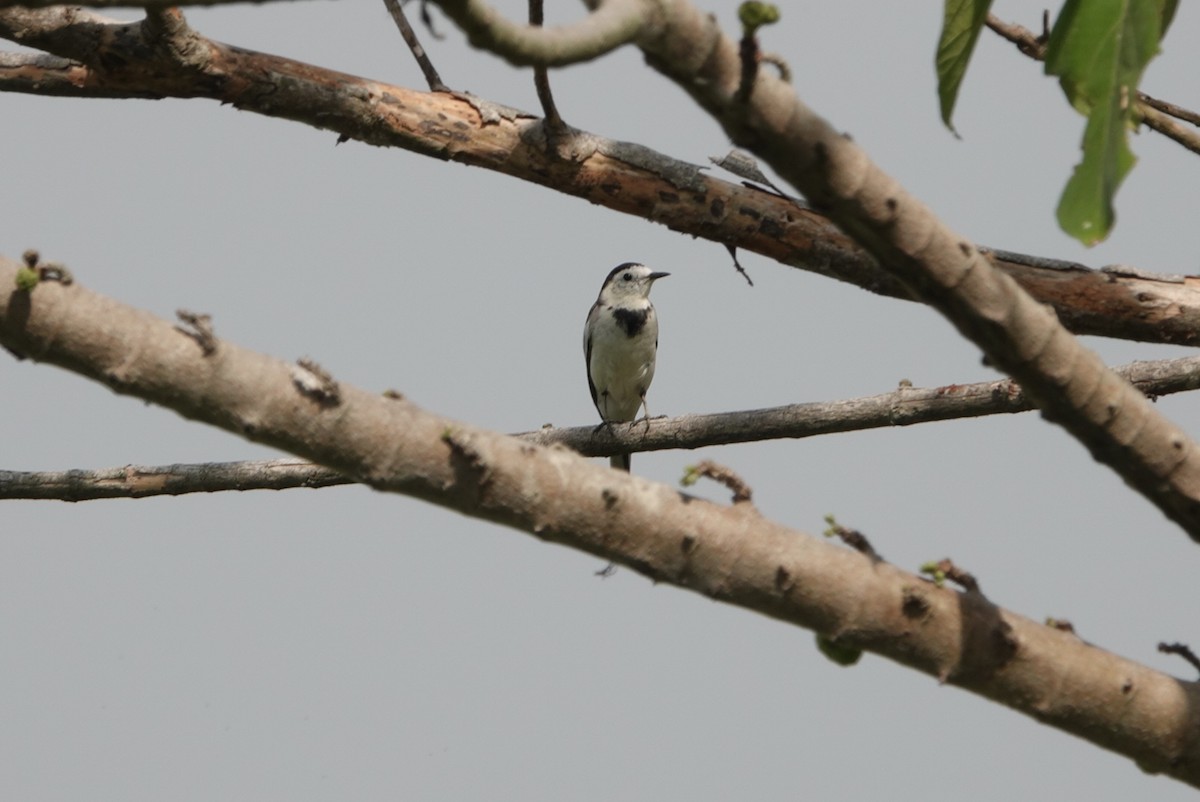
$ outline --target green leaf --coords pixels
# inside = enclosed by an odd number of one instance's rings
[[[938,44],[935,62],[938,81],[938,93],[942,119],[947,128],[957,135],[951,120],[958,93],[975,46],[991,5],[991,0],[945,0],[942,29]]]
[[[1137,160],[1128,147],[1126,121],[1114,104],[1102,104],[1095,107],[1089,117],[1083,140],[1083,160],[1077,165],[1062,194],[1056,212],[1059,225],[1067,233],[1089,246],[1098,243],[1108,236],[1115,222],[1113,199],[1120,185]]]
[[[1136,160],[1128,146],[1128,135],[1134,121],[1132,101],[1147,63],[1157,54],[1164,24],[1174,12],[1172,0],[1068,0],[1056,21],[1047,47],[1045,72],[1058,76],[1066,97],[1076,109],[1089,117],[1082,144],[1083,156],[1065,187],[1057,211],[1060,228],[1090,246],[1108,237],[1116,218],[1112,199]]]
[[[1165,37],[1168,30],[1173,20],[1178,4],[1178,0],[1163,0],[1162,3],[1160,40]]]

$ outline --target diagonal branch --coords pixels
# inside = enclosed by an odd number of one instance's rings
[[[294,367],[223,341],[208,353],[168,322],[99,295],[76,283],[41,282],[31,290],[15,290],[16,265],[0,263],[0,343],[12,351],[67,368],[120,392],[171,408],[185,416],[305,457],[385,491],[403,493],[626,565],[646,576],[819,632],[838,647],[873,651],[1134,759],[1142,767],[1200,787],[1200,735],[1192,724],[1200,702],[1200,685],[1180,681],[997,607],[978,592],[961,593],[936,586],[884,562],[766,520],[748,504],[726,507],[682,495],[677,490],[591,463],[565,449],[541,447],[439,417],[398,398],[373,395],[323,376],[324,384],[336,386],[335,401],[315,398]]]
[[[776,261],[850,283],[877,294],[911,300],[910,292],[854,241],[836,229],[826,217],[770,192],[717,179],[700,168],[631,143],[618,142],[585,132],[572,132],[563,144],[571,159],[547,151],[542,123],[532,116],[471,97],[414,91],[194,37],[191,62],[181,62],[173,48],[151,46],[160,33],[137,24],[117,23],[83,12],[0,10],[0,36],[44,48],[57,54],[0,58],[0,90],[78,97],[205,97],[241,109],[335,131],[340,137],[410,151],[497,171],[695,236],[762,255]],[[1178,276],[1158,276],[1126,268],[1096,271],[1074,263],[995,250],[995,262],[1040,302],[1051,304],[1062,322],[1074,332],[1144,341],[1200,345],[1200,284]]]
[[[869,160],[868,154],[802,103],[790,86],[763,72],[745,103],[737,97],[742,71],[737,44],[720,31],[715,21],[683,0],[662,0],[669,8],[662,25],[638,38],[650,64],[681,87],[720,123],[735,143],[755,153],[856,240],[918,297],[939,311],[1000,368],[1017,380],[1047,418],[1060,425],[1200,543],[1200,449],[1191,437],[1158,413],[1144,396],[1105,367],[1102,361],[1067,332],[1051,312],[1032,298],[971,243],[948,228],[927,208]]]
[[[401,0],[384,0],[387,9],[424,76],[431,92],[449,92],[447,85],[443,82],[403,11]]]
[[[919,389],[904,385],[889,394],[830,402],[803,403],[757,410],[691,415],[649,421],[634,428],[588,426],[544,429],[512,435],[541,446],[563,445],[584,456],[605,457],[620,453],[700,447],[784,438],[804,438],[828,434],[1029,411],[1035,408],[1014,382],[1007,380]],[[354,481],[316,464],[291,459],[155,466],[137,466],[53,472],[0,471],[0,500],[27,499],[78,501],[108,498],[128,498],[237,490],[311,488],[350,484]],[[1200,389],[1200,356],[1170,360],[1138,362],[1113,369],[1151,397]]]
[[[943,311],[999,365],[1013,374],[1049,414],[1060,419],[1080,440],[1192,534],[1200,536],[1200,470],[1191,441],[1160,418],[1142,397],[1104,370],[1099,360],[1066,337],[1054,321],[962,240],[938,226],[928,211],[906,196],[867,161],[865,155],[801,105],[786,85],[764,73],[747,103],[737,102],[734,94],[742,76],[735,46],[718,32],[715,23],[680,0],[669,4],[676,16],[641,43],[657,67],[675,79],[723,123],[734,140],[757,149],[777,170],[810,196],[912,290]],[[45,12],[0,12],[0,33],[68,57],[103,60],[114,48],[127,50],[128,58],[111,60],[117,67],[102,67],[104,80],[132,80],[143,91],[156,84],[181,92],[173,84],[180,81],[193,95],[218,96],[239,107],[261,107],[281,116],[318,109],[316,124],[331,125],[328,105],[348,104],[358,113],[346,133],[367,141],[398,139],[419,152],[495,163],[495,153],[479,154],[464,148],[460,132],[438,139],[419,103],[399,107],[387,88],[377,84],[350,98],[342,76],[328,76],[333,86],[292,83],[262,67],[263,56],[211,43],[188,29],[177,11],[154,14],[142,24],[114,25],[79,12],[55,9]],[[671,176],[672,192],[650,197],[649,207],[674,206],[685,189],[695,195],[707,186],[695,168]],[[488,134],[489,122],[512,119],[515,133],[529,133],[518,115],[461,101],[476,113],[467,117]],[[578,160],[547,162],[547,174],[579,176]],[[644,148],[617,147],[619,162],[646,163]],[[386,111],[409,119],[407,130],[379,123]],[[274,60],[281,73],[310,72],[292,62]],[[580,141],[592,153],[606,154],[592,142]],[[709,210],[726,210],[705,195]],[[789,220],[799,214],[789,200]],[[697,41],[708,42],[708,50],[691,46]]]

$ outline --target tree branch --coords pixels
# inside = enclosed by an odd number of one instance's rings
[[[157,466],[128,466],[90,470],[72,470],[57,472],[32,472],[0,471],[0,499],[57,500],[73,502],[114,498],[137,498],[231,491],[274,490],[323,487],[354,484],[353,480],[337,472],[308,461],[293,459],[267,460]]]
[[[1192,152],[1200,153],[1200,133],[1183,127],[1176,122],[1173,117],[1195,124],[1200,115],[1177,106],[1157,100],[1139,91],[1134,109],[1137,117],[1151,129],[1175,141]],[[987,27],[1016,46],[1023,54],[1037,61],[1044,61],[1047,41],[1019,24],[1005,22],[994,15],[989,13],[986,21]]]
[[[757,410],[689,415],[649,421],[634,428],[586,426],[544,429],[511,435],[542,446],[562,445],[587,457],[606,457],[618,453],[682,449],[784,438],[798,439],[821,435],[1027,411],[1035,408],[1012,379],[928,388],[902,386],[893,392],[864,398],[796,404]],[[320,466],[294,460],[271,460],[158,466],[137,466],[52,472],[0,471],[0,499],[31,499],[75,501],[236,490],[310,488],[349,484],[354,481]],[[1133,363],[1113,369],[1151,397],[1200,389],[1200,356],[1169,360]]]
[[[442,80],[424,48],[420,43],[402,8],[402,0],[384,0],[387,9],[424,76],[431,92],[446,92],[450,89]]]
[[[676,80],[721,121],[735,140],[757,148],[778,171],[802,189],[914,291],[943,311],[997,363],[1009,371],[1089,448],[1194,535],[1200,536],[1200,460],[1193,458],[1193,444],[1179,431],[1164,422],[1134,390],[1107,375],[1099,361],[1066,338],[1057,337],[1054,321],[1009,283],[999,282],[987,261],[954,234],[938,227],[928,211],[906,196],[867,161],[863,153],[802,106],[784,83],[762,74],[748,103],[737,102],[729,87],[741,83],[736,49],[711,20],[680,0],[672,0],[670,24],[648,31],[642,44],[658,68]],[[139,87],[183,81],[194,94],[217,95],[239,107],[298,110],[320,109],[318,124],[331,125],[325,109],[331,104],[357,105],[350,133],[365,141],[400,139],[411,149],[435,155],[494,162],[495,156],[462,149],[462,135],[434,135],[420,106],[387,109],[400,117],[409,116],[409,128],[379,124],[385,108],[398,105],[386,87],[376,84],[351,99],[345,81],[318,87],[286,81],[263,67],[264,56],[218,45],[190,32],[178,11],[152,15],[142,24],[114,25],[74,10],[53,9],[46,12],[8,11],[0,13],[0,32],[67,57],[97,58],[101,47],[127,49],[132,57],[105,71],[115,80],[134,78]],[[694,167],[672,177],[673,191],[650,202],[677,203],[681,190],[701,191],[705,186]],[[487,132],[489,121],[521,119],[519,114],[475,103],[470,121]],[[618,160],[639,164],[652,155],[629,146],[617,147]],[[312,74],[301,65],[267,58],[280,72]],[[578,176],[577,160],[555,161],[560,172]],[[585,139],[579,146],[604,155],[596,143]],[[844,188],[830,179],[857,176]]]
[[[1063,328],[1052,313],[1027,294],[967,240],[949,229],[928,209],[870,161],[866,153],[801,102],[790,86],[763,72],[745,103],[737,96],[742,70],[737,45],[720,31],[715,21],[683,0],[663,0],[668,7],[661,26],[638,38],[649,63],[684,89],[719,122],[735,143],[757,154],[869,252],[917,296],[944,315],[997,366],[1015,378],[1048,418],[1060,425],[1200,543],[1200,449],[1188,435],[1157,412],[1146,398],[1112,372]]]
[[[771,193],[714,178],[700,168],[641,147],[574,130],[562,138],[567,159],[546,148],[542,123],[533,116],[465,95],[417,92],[203,39],[199,66],[180,64],[169,49],[148,47],[140,24],[115,23],[79,10],[69,15],[54,9],[40,12],[0,11],[0,36],[48,49],[59,56],[12,56],[0,62],[0,89],[58,96],[155,98],[204,96],[239,109],[297,121],[373,145],[400,148],[504,173],[624,213],[638,216],[680,232],[755,253],[887,296],[913,300],[907,289],[824,216]],[[1142,341],[1200,345],[1200,284],[1177,276],[1159,276],[1125,268],[1098,271],[1070,262],[995,250],[996,263],[1041,302],[1051,304],[1062,322],[1074,332]]]
[[[556,106],[549,81],[548,68],[544,65],[534,65],[533,69],[535,90],[542,108],[544,119],[544,125],[549,139],[556,140],[564,131],[564,122]],[[541,28],[544,24],[544,5],[543,0],[528,0],[529,16],[529,25]]]
[[[816,631],[840,647],[872,651],[995,701],[1133,759],[1146,771],[1164,773],[1200,788],[1200,741],[1191,712],[1200,708],[1200,686],[1175,679],[997,607],[980,594],[943,589],[881,561],[767,521],[748,505],[722,506],[681,495],[677,490],[591,463],[562,448],[545,448],[441,418],[398,398],[372,395],[342,383],[336,404],[317,403],[299,384],[294,367],[223,341],[209,354],[168,322],[95,294],[76,283],[41,282],[30,290],[15,290],[16,265],[0,263],[0,342],[11,351],[64,367],[123,393],[153,402],[249,439],[296,453],[382,490],[410,495],[626,565],[641,574]]]
[[[592,60],[631,42],[647,24],[652,24],[655,4],[647,0],[604,0],[583,20],[572,25],[550,28],[512,23],[481,0],[433,0],[464,32],[473,46],[493,52],[516,66],[563,66]]]
[[[88,2],[79,4],[90,8],[141,8],[151,10],[163,10],[170,7],[192,6],[197,7],[208,7],[222,5],[244,5],[247,0],[88,0]],[[59,0],[0,0],[0,9],[8,7],[23,7],[33,9],[41,9],[63,5]],[[256,3],[270,2],[272,0],[252,0]]]

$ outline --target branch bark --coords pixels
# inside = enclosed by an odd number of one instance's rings
[[[1050,420],[1063,426],[1093,454],[1200,542],[1200,448],[1186,433],[1157,413],[1147,399],[1105,367],[1099,358],[1068,333],[1048,309],[1034,300],[971,243],[948,228],[928,209],[870,161],[866,153],[801,102],[791,87],[765,72],[758,76],[750,93],[739,92],[743,69],[736,43],[722,33],[714,20],[682,0],[662,0],[667,9],[660,26],[644,32],[638,42],[653,67],[677,83],[724,128],[734,142],[756,154],[857,241],[915,294],[942,314],[999,367],[1015,378]]]
[[[593,4],[594,10],[583,20],[571,25],[547,28],[512,23],[481,0],[448,0],[436,3],[467,35],[472,46],[499,54],[516,66],[540,65],[548,67],[563,66],[590,61],[632,41],[648,25],[653,25],[655,4],[646,0],[599,0]]]
[[[161,10],[170,7],[199,6],[206,7],[222,5],[244,4],[246,0],[89,0],[81,5],[92,8],[141,8],[149,10]],[[59,0],[0,0],[0,9],[8,7],[21,7],[33,9],[42,9],[63,5]],[[272,0],[253,0],[257,3],[269,2]],[[296,0],[286,0],[292,3]]]
[[[816,631],[844,648],[870,650],[1134,759],[1145,771],[1162,772],[1200,788],[1200,685],[1180,681],[995,606],[980,593],[943,589],[868,555],[831,544],[764,519],[749,503],[726,507],[687,497],[672,488],[593,464],[565,449],[541,447],[435,416],[402,399],[373,395],[321,375],[321,395],[295,367],[220,340],[210,352],[166,321],[101,296],[80,285],[45,281],[30,290],[16,290],[16,267],[0,263],[0,343],[13,352],[67,368],[122,393],[153,402],[247,438],[296,453],[381,490],[407,494],[626,565],[644,575]]]
[[[90,470],[71,470],[55,472],[24,472],[0,470],[0,500],[57,500],[73,502],[115,498],[138,498],[232,491],[314,488],[354,484],[353,479],[304,459],[267,460],[157,466],[128,466]]]
[[[784,438],[802,438],[835,433],[1028,411],[1036,408],[1014,381],[1008,380],[919,388],[903,385],[893,392],[863,398],[795,404],[765,409],[688,415],[653,420],[630,428],[586,426],[544,429],[511,435],[542,446],[562,445],[587,457],[607,457],[617,453],[693,448]],[[29,499],[79,501],[105,498],[138,497],[236,490],[310,488],[354,483],[351,479],[314,464],[291,459],[159,466],[126,466],[100,469],[47,472],[0,471],[0,499]],[[1200,356],[1170,360],[1137,362],[1113,369],[1150,397],[1200,389]]]
[[[719,180],[698,167],[639,146],[569,129],[554,137],[556,148],[547,148],[543,122],[532,115],[466,95],[420,92],[347,75],[275,56],[223,45],[191,34],[188,48],[162,46],[163,27],[116,23],[83,11],[25,11],[0,9],[0,36],[49,51],[56,56],[13,54],[0,58],[0,91],[21,91],[44,95],[116,98],[206,97],[245,111],[294,120],[372,145],[394,147],[504,173],[693,236],[746,250],[890,297],[914,300],[902,283],[826,217],[790,199],[753,187]],[[1200,278],[1158,275],[1121,267],[1097,271],[1069,262],[994,250],[994,262],[1037,300],[1052,305],[1061,322],[1074,332],[1150,342],[1200,345]],[[186,60],[175,56],[182,48],[190,54]]]
[[[1175,119],[1181,119],[1196,125],[1198,115],[1180,107],[1158,101],[1142,92],[1138,92],[1135,102],[1137,117],[1151,129],[1171,139],[1192,152],[1200,153],[1200,133],[1179,124]],[[1028,29],[1018,24],[1007,23],[990,13],[985,24],[998,35],[1012,43],[1025,55],[1036,61],[1044,61],[1047,44],[1047,40],[1034,34]]]

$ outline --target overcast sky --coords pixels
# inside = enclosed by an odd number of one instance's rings
[[[600,580],[597,559],[402,497],[345,488],[79,503],[5,502],[0,521],[0,799],[576,800],[691,799],[1183,799],[1190,789],[1029,719],[872,655],[846,670],[819,655],[811,633],[620,571]],[[12,259],[31,246],[68,265],[85,286],[168,318],[180,307],[211,313],[219,337],[286,359],[310,355],[340,379],[375,391],[395,387],[429,410],[506,432],[595,422],[579,341],[584,318],[608,269],[630,259],[673,273],[653,289],[662,337],[650,409],[657,414],[724,411],[885,393],[907,378],[919,387],[997,377],[936,313],[743,254],[754,288],[735,273],[724,248],[493,173],[337,139],[335,134],[202,101],[91,101],[6,95],[0,253]],[[1154,650],[1160,640],[1200,643],[1196,612],[1200,549],[1063,432],[1029,414],[755,445],[636,455],[634,472],[672,485],[699,458],[714,458],[742,474],[765,516],[819,534],[825,513],[865,532],[888,559],[907,569],[948,555],[975,574],[992,600],[1031,618],[1067,617],[1087,641],[1188,680],[1192,669]],[[1197,273],[1198,158],[1150,132],[1133,139],[1139,163],[1118,197],[1118,226],[1110,241],[1087,252],[1056,228],[1053,208],[1076,160],[1084,123],[1040,68],[986,31],[962,92],[955,138],[939,124],[932,65],[941,3],[790,3],[762,43],[790,61],[798,93],[967,238],[1013,251],[1169,273]],[[57,370],[0,355],[6,421],[0,469],[49,470],[263,458],[276,454]],[[211,38],[409,87],[425,85],[380,2],[310,2],[189,11],[192,25]],[[628,50],[552,76],[560,111],[571,125],[700,164],[729,150],[727,137],[678,90]],[[473,51],[435,10],[444,41],[424,40],[446,83],[495,101],[537,111],[530,75]],[[1200,12],[1185,3],[1143,86],[1150,94],[1198,109]],[[1184,355],[1186,349],[1089,339],[1110,363]],[[1162,398],[1159,408],[1200,437],[1196,397]],[[1043,3],[998,0],[995,13],[1036,29]],[[703,2],[734,32],[736,3]],[[551,22],[580,13],[574,4],[554,4]]]

